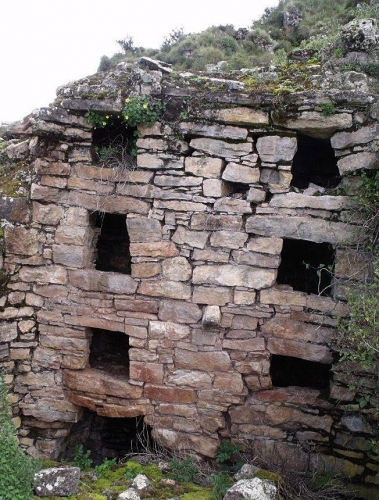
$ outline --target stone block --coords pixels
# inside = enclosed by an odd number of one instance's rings
[[[247,129],[242,128],[238,127],[227,126],[216,124],[206,124],[191,122],[180,122],[179,125],[179,131],[185,135],[200,136],[215,138],[238,140],[246,140],[248,132]]]
[[[212,158],[203,156],[205,157],[185,157],[185,171],[196,176],[207,178],[212,178],[216,179],[220,178],[222,169],[224,164],[224,161],[218,158]]]
[[[291,192],[284,194],[278,194],[274,195],[269,204],[270,207],[287,208],[309,208],[322,210],[339,211],[348,209],[354,207],[353,200],[348,196],[332,196],[328,195],[316,196],[308,196],[304,194]]]
[[[201,436],[179,432],[171,429],[161,428],[153,428],[152,435],[153,439],[159,444],[165,448],[181,450],[189,450],[194,451],[206,457],[215,458],[217,454],[219,446],[219,440],[206,436]]]
[[[258,267],[267,268],[272,268],[277,269],[280,263],[280,257],[276,255],[266,255],[254,253],[249,251],[241,250],[233,250],[231,254],[232,260],[238,264],[245,264]]]
[[[229,260],[230,250],[206,248],[207,249],[201,250],[195,249],[193,252],[193,257],[192,257],[194,261],[208,261],[214,263],[227,263]]]
[[[267,348],[270,353],[285,356],[295,357],[310,361],[315,361],[320,363],[329,364],[333,363],[333,358],[331,350],[326,346],[308,343],[302,341],[274,338],[269,338],[267,341]]]
[[[179,299],[188,300],[191,296],[191,288],[189,285],[181,283],[176,281],[161,280],[159,281],[144,281],[139,285],[138,292],[140,295],[144,295],[156,297]]]
[[[193,272],[193,284],[205,284],[227,286],[242,286],[257,289],[266,288],[272,286],[276,279],[276,270],[261,269],[243,265],[236,266],[230,265],[221,265],[217,266],[205,265],[196,267]]]
[[[145,398],[153,399],[153,401],[170,403],[189,404],[197,402],[197,397],[196,392],[192,389],[184,389],[175,387],[171,387],[155,385],[145,384],[143,394]]]
[[[169,241],[160,241],[156,242],[130,243],[130,252],[133,257],[138,257],[142,256],[154,258],[164,258],[178,256],[179,252],[176,246],[173,242]]]
[[[192,302],[199,304],[206,304],[210,305],[223,306],[228,303],[232,301],[232,294],[230,289],[225,287],[210,287],[196,286],[193,290]]]
[[[251,187],[247,193],[246,200],[251,203],[258,204],[264,202],[266,198],[266,191],[263,189],[259,188]]]
[[[8,322],[6,323],[2,322],[4,323],[0,323],[0,342],[9,342],[17,338],[17,323],[13,322]]]
[[[259,182],[260,175],[259,168],[255,168],[248,166],[242,165],[235,163],[228,163],[222,175],[222,179],[226,181],[234,183],[247,184],[253,184]]]
[[[25,266],[20,269],[19,276],[21,281],[34,283],[39,285],[50,284],[67,284],[67,271],[63,267],[51,265],[51,266],[37,267],[33,267]]]
[[[351,148],[358,145],[363,144],[367,144],[373,140],[378,138],[379,134],[378,125],[369,125],[352,132],[338,132],[331,137],[331,146],[335,149],[340,149]]]
[[[247,232],[268,237],[283,238],[302,239],[319,243],[325,242],[333,244],[341,244],[352,243],[357,240],[359,231],[357,227],[349,224],[338,222],[332,222],[327,220],[295,216],[291,217],[278,215],[254,216],[247,219],[246,224],[246,230]]]
[[[288,306],[293,306],[306,307],[307,303],[307,293],[283,289],[272,288],[268,290],[262,290],[260,294],[260,300],[262,304],[268,304]]]
[[[192,304],[184,301],[176,300],[162,300],[160,305],[159,314],[159,319],[163,321],[171,321],[175,323],[196,323],[200,320],[202,316],[202,312],[200,308],[196,304]]]
[[[302,340],[320,344],[328,344],[333,334],[333,330],[328,328],[287,318],[275,317],[264,322],[261,328],[262,332],[270,337],[276,337],[286,339]]]
[[[4,237],[6,253],[19,255],[32,256],[39,254],[41,251],[40,235],[36,229],[28,229],[22,226],[18,226],[6,225],[4,228]]]
[[[251,251],[266,254],[274,255],[278,255],[282,252],[283,240],[280,238],[272,238],[256,237],[250,239],[247,245],[247,249]]]
[[[224,197],[216,201],[214,205],[214,210],[218,212],[226,212],[228,215],[233,213],[242,215],[247,214],[252,214],[252,209],[250,204],[248,201],[236,198],[228,197]]]
[[[239,290],[235,290],[234,295],[234,303],[237,305],[252,305],[255,303],[256,299],[256,294],[255,292]]]
[[[291,162],[297,150],[297,141],[296,137],[265,136],[258,138],[256,145],[257,150],[262,162],[277,163],[281,161]]]
[[[63,207],[52,204],[46,205],[41,204],[37,202],[33,202],[32,206],[33,214],[33,220],[42,224],[51,225],[55,225],[59,224],[64,215],[64,211]]]
[[[159,200],[156,198],[154,202],[154,207],[158,209],[178,211],[179,212],[203,212],[207,211],[207,205],[203,203],[198,203],[190,201],[174,200],[166,200],[168,201]]]
[[[219,247],[233,249],[237,249],[243,247],[249,237],[246,233],[230,231],[216,231],[211,234],[210,242],[211,246],[215,247]]]
[[[55,239],[56,244],[80,245],[84,245],[89,242],[90,234],[87,228],[80,227],[61,225],[57,229]]]
[[[132,264],[131,269],[131,276],[134,278],[149,278],[157,276],[161,273],[161,264],[154,262],[143,262],[141,263],[136,263]]]
[[[192,370],[175,370],[168,376],[167,380],[168,384],[176,385],[181,387],[185,387],[187,386],[196,389],[206,389],[212,387],[212,379],[209,373],[204,372],[206,371]]]
[[[207,116],[218,121],[232,124],[252,126],[269,125],[269,117],[268,113],[260,110],[257,110],[246,107],[240,107],[236,107],[228,108],[217,110],[207,110]]]
[[[156,175],[154,178],[154,184],[158,186],[165,187],[192,187],[201,186],[204,180],[200,177],[187,176],[189,177],[184,176]]]
[[[162,232],[161,225],[159,221],[155,219],[144,217],[127,217],[126,224],[130,242],[134,243],[147,242],[157,242],[161,241],[162,237]]]
[[[210,231],[219,230],[228,230],[237,231],[241,229],[243,223],[242,216],[238,215],[228,215],[198,214],[194,214],[191,218],[191,229],[200,230],[206,230]]]
[[[149,321],[149,338],[154,339],[167,339],[175,341],[181,340],[189,337],[190,333],[190,328],[186,325],[175,323],[168,321],[167,322],[161,321]]]
[[[200,138],[196,138],[191,140],[190,145],[193,149],[206,153],[210,155],[217,156],[223,158],[230,158],[239,157],[247,154],[252,153],[252,143],[246,142],[239,142],[241,143],[233,142],[228,142],[216,139]]]
[[[323,138],[328,138],[334,134],[337,130],[346,130],[351,128],[353,124],[353,119],[351,113],[338,113],[328,116],[324,116],[323,113],[314,111],[304,111],[295,118],[272,117],[275,125],[279,125],[287,129],[297,130],[298,131],[314,137]]]
[[[85,270],[69,271],[69,280],[72,285],[83,290],[98,292],[114,293],[119,294],[131,294],[135,293],[138,284],[131,276],[119,273],[98,271],[93,269],[87,269]]]
[[[144,362],[131,361],[129,373],[130,379],[155,384],[163,384],[163,364],[152,363]]]
[[[265,342],[263,338],[254,337],[256,338],[246,339],[248,340],[224,339],[222,342],[223,349],[236,350],[246,352],[265,352]]]
[[[225,372],[229,371],[231,364],[229,355],[226,351],[196,352],[179,349],[175,349],[174,364],[176,369],[191,370],[197,370],[204,371],[206,368],[207,373],[220,372]]]
[[[196,248],[203,249],[206,245],[209,236],[209,232],[201,231],[194,231],[186,228],[180,224],[172,237],[172,241],[180,245],[184,244]]]
[[[221,180],[219,179],[205,179],[203,183],[203,192],[204,196],[218,198],[226,196],[231,192],[231,187]]]
[[[237,394],[241,394],[244,390],[244,386],[241,374],[237,373],[216,373],[214,380],[214,388],[223,390]]]
[[[192,270],[191,266],[188,261],[185,257],[175,257],[166,259],[162,263],[162,274],[165,279],[173,281],[185,281],[189,280],[192,275]]]
[[[59,264],[70,267],[79,268],[86,267],[90,264],[91,260],[92,253],[89,249],[82,246],[60,244],[56,244],[52,246],[53,252],[53,261],[55,264]]]
[[[205,327],[215,327],[220,326],[221,322],[221,314],[219,306],[215,305],[208,305],[204,308],[202,320],[202,325]]]
[[[164,160],[157,156],[158,155],[143,153],[145,154],[138,154],[137,159],[137,167],[141,169],[157,170],[163,168],[164,166]]]

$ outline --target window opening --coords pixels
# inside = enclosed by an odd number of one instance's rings
[[[298,148],[293,160],[293,163],[291,171],[293,177],[290,185],[300,189],[308,188],[309,182],[325,188],[334,188],[339,184],[341,179],[337,165],[335,154],[329,139],[322,139],[299,135],[297,139],[298,141]]]
[[[317,243],[301,240],[284,239],[281,255],[281,262],[278,271],[277,283],[291,285],[295,291],[302,291],[311,294],[317,294],[329,297],[332,293],[332,279],[335,257],[335,251],[332,245],[328,243]]]
[[[270,374],[272,381],[273,387],[286,387],[293,386],[306,387],[314,389],[323,390],[328,389],[332,374],[332,365],[306,360],[300,358],[278,355],[271,355],[271,361]]]
[[[130,169],[136,167],[136,141],[138,132],[136,127],[129,127],[119,118],[110,116],[106,121],[106,125],[102,127],[98,127],[93,130],[92,140],[93,148],[93,161],[105,167]]]
[[[91,368],[95,368],[116,376],[121,376],[125,378],[129,378],[129,337],[124,333],[120,332],[116,332],[100,329],[92,329],[92,338],[90,348],[89,363]]]
[[[97,248],[97,257],[95,265],[97,270],[127,274],[131,274],[131,266],[130,243],[129,237],[126,225],[126,215],[97,212],[94,215],[94,226],[99,229],[96,250]]]
[[[150,427],[145,425],[143,417],[125,418],[117,418],[103,417],[84,407],[83,412],[83,418],[71,427],[69,436],[63,446],[64,450],[60,456],[65,460],[70,461],[74,458],[75,450],[79,445],[83,446],[83,452],[90,451],[90,458],[93,462],[93,465],[97,465],[103,462],[105,458],[110,459],[114,458],[119,459],[123,459],[127,454],[142,452],[145,446],[151,443],[151,431]]]

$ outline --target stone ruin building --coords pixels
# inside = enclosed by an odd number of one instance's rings
[[[378,99],[356,74],[345,75],[345,87],[336,90],[323,88],[278,96],[257,91],[238,80],[170,74],[169,69],[147,59],[134,68],[122,63],[115,70],[98,74],[60,88],[54,105],[35,111],[12,130],[18,141],[8,147],[8,155],[29,155],[32,183],[29,197],[2,199],[4,226],[4,273],[8,279],[1,298],[0,354],[22,446],[33,456],[56,458],[73,442],[83,442],[98,457],[120,456],[144,424],[158,445],[214,458],[223,438],[241,442],[256,457],[304,470],[330,468],[373,487],[379,467],[371,453],[371,427],[362,418],[354,395],[340,374],[331,371],[335,356],[329,344],[339,318],[348,316],[345,285],[365,278],[368,268],[354,250],[360,228],[354,223],[353,194],[360,172],[378,168]],[[161,119],[151,125],[138,126],[137,154],[135,159],[129,146],[134,128],[120,126],[125,99],[144,94],[165,103]],[[124,157],[99,161],[96,148],[110,147],[120,134],[125,145]],[[87,119],[89,110],[104,114],[106,125],[95,129]],[[325,105],[332,103],[334,112],[325,114]]]

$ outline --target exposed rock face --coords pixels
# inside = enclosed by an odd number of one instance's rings
[[[40,471],[35,475],[33,483],[35,493],[40,497],[67,497],[75,494],[79,485],[80,475],[80,469],[77,467],[67,467],[63,468],[54,468],[44,469]]]
[[[375,19],[355,19],[343,27],[342,36],[342,41],[347,51],[369,51],[378,48],[379,40],[379,30]]]
[[[275,500],[277,493],[277,488],[273,484],[266,480],[262,480],[258,478],[254,478],[252,479],[244,479],[240,480],[228,490],[224,497],[224,500]]]
[[[34,112],[15,132],[28,144],[34,171],[30,202],[3,202],[6,217],[4,270],[9,281],[1,299],[0,354],[12,392],[15,416],[20,419],[20,442],[32,456],[57,457],[73,423],[81,419],[84,408],[110,419],[143,416],[158,444],[215,458],[222,436],[249,441],[253,453],[273,462],[285,460],[303,469],[317,466],[317,456],[303,452],[300,445],[314,446],[344,473],[371,478],[376,467],[369,452],[370,430],[361,423],[348,417],[353,394],[330,371],[333,355],[328,343],[340,317],[349,313],[341,300],[349,278],[355,284],[366,276],[365,263],[351,257],[360,229],[351,217],[354,206],[351,195],[341,195],[328,185],[330,178],[351,182],[348,173],[377,168],[377,107],[372,96],[355,92],[316,92],[288,95],[280,114],[275,98],[244,89],[241,82],[211,80],[212,88],[199,88],[183,77],[162,75],[162,68],[132,70],[121,63],[115,71],[60,88],[55,106]],[[125,98],[135,93],[164,101],[167,113],[153,124],[139,126],[136,161],[129,152],[117,165],[93,161],[93,147],[111,147],[105,140],[110,129],[93,130],[85,115],[89,108],[117,119]],[[324,185],[295,190],[291,185],[298,170],[306,178],[316,173],[307,171],[312,156]],[[316,270],[334,257],[338,283],[330,280],[321,286]],[[196,101],[196,111],[185,120],[175,119],[176,106]],[[318,150],[325,145],[334,152],[327,170]],[[332,101],[334,114],[325,117],[321,109]],[[302,146],[301,134],[307,135],[312,153]],[[306,260],[315,253],[315,263]],[[343,402],[335,409],[335,399]]]

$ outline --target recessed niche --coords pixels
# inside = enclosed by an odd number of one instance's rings
[[[293,357],[278,355],[272,355],[271,360],[270,373],[273,387],[283,387],[296,386],[322,390],[327,389],[332,376],[331,365],[302,359]]]
[[[120,332],[116,332],[100,329],[92,329],[92,337],[90,347],[89,363],[91,368],[95,368],[116,376],[121,376],[125,378],[129,378],[129,337],[124,333]]]
[[[96,212],[93,216],[94,222],[94,226],[99,229],[97,243],[96,247],[97,251],[97,256],[95,265],[96,269],[101,271],[116,272],[127,274],[131,274],[131,266],[130,243],[129,237],[126,225],[126,217],[123,215],[100,212]]]
[[[64,445],[64,450],[61,455],[62,458],[68,461],[72,460],[78,445],[82,445],[84,452],[90,451],[90,457],[93,461],[95,465],[102,463],[106,459],[124,459],[127,454],[143,451],[144,444],[151,444],[150,428],[145,425],[142,417],[128,418],[110,418],[97,415],[96,413],[85,408],[83,411],[83,418],[71,427],[69,436]]]
[[[326,296],[330,296],[332,292],[332,276],[335,258],[335,251],[332,245],[328,243],[317,243],[301,240],[284,239],[281,255],[281,262],[278,271],[277,284],[284,284],[292,286],[295,291],[302,291],[311,294],[316,294]]]
[[[335,154],[329,139],[323,139],[315,138],[303,135],[298,135],[298,148],[293,160],[292,171],[292,180],[291,185],[297,188],[304,189],[308,187],[309,182],[325,188],[334,188],[339,184],[341,179],[337,165]]]
[[[118,167],[131,168],[135,165],[136,133],[137,129],[134,127],[128,127],[121,119],[114,116],[110,116],[106,120],[106,125],[103,127],[98,127],[93,130],[92,138],[93,152],[93,161],[99,164],[112,167]]]

